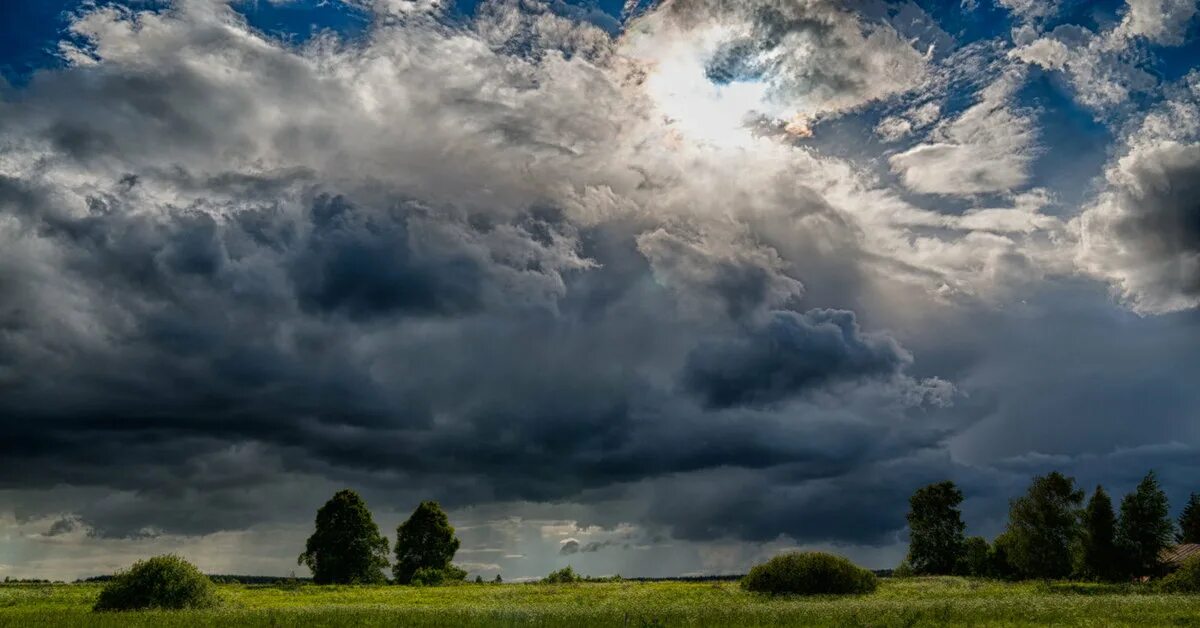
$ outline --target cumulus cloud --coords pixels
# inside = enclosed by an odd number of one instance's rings
[[[1152,42],[1164,45],[1179,45],[1183,43],[1183,35],[1198,9],[1197,3],[1193,0],[1128,0],[1127,10],[1122,20],[1113,33],[1114,37],[1142,37]]]
[[[1085,270],[1111,281],[1118,293],[1138,311],[1149,313],[1171,312],[1200,305],[1200,232],[1196,230],[1197,213],[1196,198],[1200,191],[1200,110],[1195,103],[1200,91],[1200,76],[1193,72],[1174,90],[1173,98],[1148,116],[1127,140],[1127,152],[1112,163],[1105,174],[1107,188],[1076,222],[1081,234],[1078,261]]]
[[[776,402],[815,386],[845,378],[893,376],[912,360],[894,339],[881,335],[863,334],[852,312],[828,310],[814,310],[801,314],[790,312],[776,312],[752,335],[733,341],[701,345],[689,356],[684,385],[699,394],[709,406],[725,407]]]
[[[816,103],[812,111],[834,114],[908,88],[897,67],[919,73],[925,59],[882,22],[865,28],[853,14],[827,4],[749,12],[719,4],[671,5],[644,17],[645,27],[616,44],[594,26],[562,20],[542,6],[492,5],[467,29],[449,27],[430,15],[437,7],[385,2],[371,35],[356,44],[322,36],[297,50],[265,38],[220,3],[195,1],[152,12],[101,6],[76,17],[70,68],[42,75],[1,107],[0,216],[2,283],[0,370],[6,431],[0,483],[29,488],[25,467],[46,469],[33,483],[109,487],[123,498],[77,505],[74,510],[98,537],[195,534],[294,517],[313,478],[349,478],[370,488],[402,482],[448,495],[452,506],[492,500],[560,500],[646,478],[726,466],[759,469],[813,457],[813,430],[837,433],[848,451],[869,460],[944,439],[945,429],[890,420],[944,409],[956,396],[949,382],[910,377],[911,356],[889,335],[861,329],[853,314],[809,297],[806,283],[830,292],[891,253],[861,237],[865,193],[846,165],[741,129],[758,153],[682,140],[654,89],[655,63],[627,55],[655,28],[677,35],[732,21],[781,39],[770,51],[770,100]],[[894,447],[865,447],[875,428],[898,432]],[[800,52],[821,41],[837,48],[819,65]],[[726,379],[748,383],[730,394]]]
[[[1177,46],[1183,43],[1183,35],[1198,10],[1197,3],[1192,0],[1128,0],[1120,23],[1099,33],[1074,24],[1061,25],[1045,36],[1032,29],[1020,29],[1014,39],[1015,47],[1010,54],[1016,59],[1050,70],[1063,72],[1067,75],[1080,103],[1092,109],[1100,116],[1112,116],[1111,109],[1125,110],[1134,95],[1151,91],[1159,84],[1155,75],[1145,68],[1146,58],[1138,49],[1139,41],[1165,46]]]

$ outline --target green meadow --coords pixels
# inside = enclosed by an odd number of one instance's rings
[[[743,592],[735,582],[613,582],[552,585],[534,584],[468,584],[438,587],[276,585],[219,585],[222,605],[216,610],[95,613],[90,610],[101,588],[97,584],[0,585],[0,626],[469,626],[637,626],[1014,626],[1200,626],[1200,595],[1158,594],[1148,586],[1034,582],[1012,583],[952,577],[884,578],[878,590],[870,595],[829,597],[767,596]]]

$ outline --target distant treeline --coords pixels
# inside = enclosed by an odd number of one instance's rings
[[[911,541],[906,559],[895,575],[962,575],[1008,579],[1047,579],[1074,578],[1112,582],[1155,577],[1178,565],[1164,563],[1165,551],[1176,544],[1200,544],[1200,495],[1193,492],[1176,522],[1170,518],[1168,499],[1151,470],[1132,491],[1122,497],[1118,510],[1104,488],[1097,485],[1085,505],[1085,492],[1076,485],[1075,479],[1057,472],[1034,477],[1025,494],[1011,501],[1006,529],[991,541],[979,536],[967,537],[959,506],[965,497],[953,482],[945,481],[922,487],[912,495],[907,518]]]

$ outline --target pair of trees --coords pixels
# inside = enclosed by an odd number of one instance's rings
[[[364,500],[354,491],[347,489],[338,492],[317,511],[314,533],[307,539],[305,551],[298,557],[298,563],[306,565],[312,572],[316,584],[377,584],[387,582],[384,571],[388,566],[388,540],[379,531]],[[395,553],[396,561],[392,568],[394,581],[399,584],[437,584],[450,580],[463,580],[466,572],[450,564],[460,544],[446,515],[437,502],[427,501],[421,503],[407,520],[398,526]]]
[[[1125,577],[1150,575],[1158,571],[1158,555],[1170,543],[1173,526],[1169,518],[1167,500],[1152,471],[1122,500],[1119,519],[1114,512],[1111,500],[1100,486],[1083,508],[1084,492],[1076,487],[1073,479],[1056,472],[1034,478],[1025,495],[1011,502],[1007,529],[991,544],[981,537],[966,538],[959,508],[964,496],[951,481],[925,486],[912,495],[908,520],[912,538],[905,566],[919,574],[963,574],[994,577],[1060,578],[1072,575],[1110,581]],[[1183,542],[1200,534],[1200,497],[1193,495],[1181,518],[1179,540]]]

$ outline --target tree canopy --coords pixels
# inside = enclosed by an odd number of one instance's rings
[[[1135,576],[1153,575],[1159,570],[1159,557],[1163,549],[1170,545],[1174,528],[1169,516],[1169,507],[1167,498],[1152,470],[1140,482],[1134,492],[1128,494],[1122,499],[1116,533],[1117,544],[1128,561],[1128,570]]]
[[[299,556],[298,563],[306,565],[313,572],[313,581],[318,584],[366,584],[387,582],[383,571],[388,565],[388,541],[379,531],[364,500],[354,491],[346,489],[338,492],[317,511],[314,533],[307,539],[305,552]]]
[[[1060,578],[1068,576],[1072,569],[1072,551],[1079,537],[1080,527],[1080,508],[1084,495],[1083,491],[1076,488],[1074,479],[1067,477],[1056,471],[1044,476],[1035,477],[1026,494],[1011,503],[1008,526],[1009,544],[1006,548],[1008,560],[1021,576],[1032,578]]]
[[[451,562],[460,544],[446,514],[436,501],[423,501],[408,519],[398,526],[395,550],[396,562],[393,568],[394,579],[400,584],[410,584],[419,571],[423,574],[428,574],[430,570],[449,570]],[[464,571],[459,579],[466,575]],[[457,575],[457,571],[450,575]]]
[[[910,497],[910,509],[907,516],[910,532],[910,544],[907,562],[916,574],[952,574],[959,568],[964,555],[965,545],[964,533],[965,529],[958,506],[963,500],[963,494],[953,482],[945,481],[920,488]]]
[[[1111,499],[1101,486],[1097,486],[1086,507],[1083,516],[1082,544],[1078,572],[1083,577],[1107,581],[1118,579],[1121,574],[1121,557],[1115,543],[1115,534],[1116,520]]]
[[[1183,509],[1179,518],[1179,530],[1176,538],[1179,543],[1193,544],[1200,543],[1200,494],[1192,493]]]
[[[984,537],[974,536],[966,539],[964,546],[963,564],[959,571],[966,575],[974,577],[987,577],[992,574],[991,561],[991,546]]]

